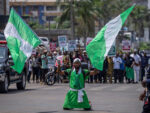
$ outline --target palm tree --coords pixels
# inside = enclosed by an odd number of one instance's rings
[[[72,5],[69,4],[71,3],[67,0],[66,2],[65,0],[64,6],[65,4],[65,9],[62,15],[60,16],[59,21],[59,26],[63,24],[62,23],[68,20],[71,20],[71,15],[70,17],[71,11],[70,13],[71,9],[71,5],[73,8],[73,17],[74,15],[73,20],[75,21],[70,23],[74,23],[72,24],[76,25],[77,29],[75,29],[75,32],[80,34],[79,35],[79,36],[86,37],[90,35],[90,34],[94,34],[94,20],[95,22],[94,18],[95,18],[93,6],[92,4],[94,3],[90,0],[83,0],[85,1],[81,0],[82,1],[74,0],[74,1]],[[83,31],[82,33],[80,32]]]
[[[147,7],[143,6],[136,6],[132,13],[131,14],[132,22],[134,25],[134,30],[136,31],[137,35],[141,37],[142,35],[143,37],[143,35],[144,29],[143,31],[144,26],[148,24],[149,23],[149,19],[148,21],[146,21],[149,14],[148,11]]]

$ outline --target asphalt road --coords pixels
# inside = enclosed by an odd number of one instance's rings
[[[69,89],[68,84],[56,84],[52,86],[50,86],[42,85],[34,83],[36,84],[31,83],[33,84],[27,84],[27,87],[25,91],[17,91],[15,85],[10,86],[9,91],[7,94],[0,94],[0,113],[141,113],[142,109],[143,102],[140,102],[138,99],[139,95],[142,91],[143,89],[140,84],[86,84],[86,89],[89,99],[92,103],[93,110],[91,111],[84,111],[81,109],[77,109],[69,111],[64,111],[62,108],[63,103],[65,98],[65,96],[68,90]]]

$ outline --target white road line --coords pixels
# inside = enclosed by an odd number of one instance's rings
[[[122,85],[120,86],[119,86],[110,90],[114,91],[124,91],[128,89],[134,87],[130,85]]]
[[[102,90],[106,88],[113,87],[111,85],[108,85],[104,86],[94,87],[87,90],[94,91],[98,91]]]

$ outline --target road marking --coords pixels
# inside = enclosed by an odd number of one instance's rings
[[[109,85],[105,85],[107,86],[102,86],[90,88],[89,90],[92,91],[99,91],[113,86]]]
[[[124,91],[128,89],[134,87],[130,85],[120,85],[122,86],[117,86],[117,87],[112,89],[112,91]]]

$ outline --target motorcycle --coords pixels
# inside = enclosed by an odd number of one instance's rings
[[[49,70],[47,74],[45,76],[45,81],[47,85],[52,85],[56,83],[57,81],[59,83],[60,80],[62,84],[63,77],[62,79],[62,76],[60,76],[60,71],[61,69],[60,62],[61,61],[57,60],[58,62],[58,66],[57,67],[53,66],[49,66]]]
[[[51,85],[55,84],[56,80],[56,78],[55,67],[54,66],[50,66],[49,69],[48,73],[45,75],[45,81],[47,85]]]

